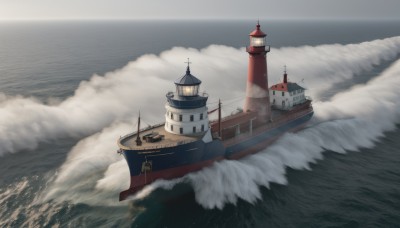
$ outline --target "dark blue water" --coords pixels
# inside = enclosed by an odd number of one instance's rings
[[[70,201],[60,202],[51,201],[34,203],[36,198],[54,181],[54,176],[65,161],[69,152],[82,138],[68,137],[42,142],[32,150],[13,151],[0,157],[0,227],[50,227],[54,226],[69,227],[265,227],[398,227],[400,223],[400,126],[396,125],[394,130],[386,132],[380,137],[371,140],[376,144],[371,148],[339,154],[328,150],[323,153],[323,158],[312,164],[310,170],[298,170],[287,168],[287,185],[272,184],[269,189],[261,187],[262,199],[253,204],[239,199],[236,205],[227,203],[223,209],[204,209],[196,200],[190,184],[178,184],[171,190],[158,189],[137,206],[115,206],[93,205]],[[87,80],[94,74],[104,75],[121,67],[145,54],[158,54],[175,46],[204,48],[211,44],[220,44],[238,48],[246,46],[248,41],[247,35],[254,27],[253,21],[112,21],[78,22],[0,22],[0,92],[12,97],[16,96],[33,97],[46,103],[54,99],[61,101],[71,96],[82,81]],[[271,47],[279,47],[328,44],[348,44],[399,36],[398,21],[322,21],[261,21]],[[354,85],[360,85],[377,76],[399,58],[384,60],[367,72],[362,72],[353,78],[334,85],[325,95],[328,99],[341,91],[345,91]],[[163,196],[175,192],[184,192],[171,200],[165,201]]]

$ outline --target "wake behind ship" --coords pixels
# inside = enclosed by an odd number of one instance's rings
[[[138,128],[136,132],[122,137],[118,140],[119,151],[125,158],[129,167],[131,179],[129,189],[120,193],[119,199],[123,200],[157,179],[169,179],[176,178],[211,165],[216,161],[224,159],[238,159],[249,154],[255,153],[266,147],[286,132],[299,130],[311,119],[313,112],[310,99],[304,96],[304,88],[293,82],[288,81],[286,69],[281,83],[268,87],[268,80],[266,56],[270,49],[266,44],[266,34],[262,32],[258,23],[255,30],[250,33],[250,45],[245,49],[249,54],[249,60],[246,93],[246,99],[243,111],[221,119],[221,102],[219,104],[217,121],[209,121],[208,114],[210,113],[206,105],[209,94],[199,92],[201,81],[190,72],[190,61],[188,64],[185,75],[175,80],[176,92],[170,92],[166,94],[167,101],[166,106],[165,123],[145,129],[140,129],[140,115],[138,121]]]

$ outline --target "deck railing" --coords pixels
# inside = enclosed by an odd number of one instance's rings
[[[144,150],[155,149],[159,149],[181,145],[197,141],[197,139],[192,139],[194,140],[183,140],[176,142],[168,144],[157,145],[147,146],[142,146],[135,148],[137,149]],[[126,140],[131,137],[135,135],[137,135],[138,132],[137,131],[128,134],[124,136],[121,136],[118,142],[121,148],[127,150],[134,149],[127,146],[123,145],[122,141]],[[150,129],[159,127],[164,125],[166,123],[159,123],[161,124],[151,125],[150,125],[145,128],[140,129],[139,132],[140,133]]]
[[[165,124],[166,123],[159,123],[161,124],[151,125],[150,125],[144,128],[141,128],[139,131],[139,133],[143,132],[152,128],[156,128],[161,126]],[[132,136],[137,135],[138,131],[134,131],[136,132],[133,132],[123,136],[120,136],[120,140],[119,140],[120,142]]]

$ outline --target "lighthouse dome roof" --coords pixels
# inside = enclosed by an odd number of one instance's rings
[[[261,32],[260,25],[261,24],[257,23],[256,28],[256,29],[252,31],[249,35],[249,36],[256,37],[265,37],[266,35],[262,30]]]
[[[201,80],[200,80],[194,76],[190,73],[190,69],[188,65],[186,72],[187,73],[173,82],[177,85],[197,85],[201,84]]]

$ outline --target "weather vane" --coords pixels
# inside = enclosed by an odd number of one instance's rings
[[[189,58],[187,58],[187,62],[184,62],[188,64],[188,68],[191,63],[189,60]]]

